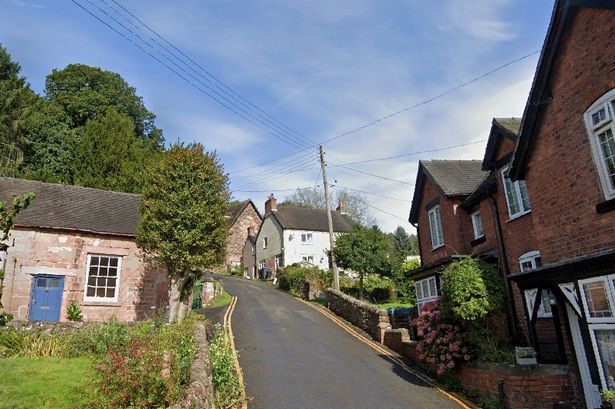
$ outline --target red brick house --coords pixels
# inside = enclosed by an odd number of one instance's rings
[[[114,317],[122,321],[135,321],[155,314],[166,307],[168,300],[168,281],[165,270],[143,263],[134,240],[139,215],[138,208],[141,199],[138,195],[10,178],[0,178],[0,200],[11,202],[13,194],[35,193],[36,197],[29,207],[18,215],[11,233],[11,246],[2,257],[2,268],[5,272],[2,288],[2,303],[6,311],[13,314],[15,320],[46,321],[67,321],[67,306],[73,303],[79,304],[85,321],[105,321]]]
[[[565,333],[563,341],[567,358],[578,372],[586,405],[591,408],[600,407],[599,390],[615,388],[615,1],[591,1],[557,0],[553,15],[521,123],[519,139],[509,171],[511,180],[525,180],[532,203],[533,237],[542,262],[532,270],[514,274],[512,278],[524,292],[527,321],[534,321],[543,303],[545,291],[550,291],[561,314]]]
[[[250,199],[245,201],[228,206],[227,213],[230,227],[230,235],[227,243],[225,265],[228,272],[234,267],[241,265],[243,261],[244,247],[249,236],[259,229],[263,219],[253,202]],[[244,263],[244,272],[246,266]]]

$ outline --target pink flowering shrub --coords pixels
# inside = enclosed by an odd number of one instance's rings
[[[417,350],[419,353],[419,359],[430,364],[435,368],[438,375],[442,375],[451,370],[460,362],[468,362],[471,358],[466,342],[465,337],[460,327],[444,322],[441,316],[442,314],[439,299],[425,304],[420,312],[418,317],[411,322],[415,326],[419,340],[417,346]]]

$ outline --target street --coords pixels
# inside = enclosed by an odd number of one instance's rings
[[[326,409],[421,408],[459,408],[456,404],[392,361],[356,339],[311,307],[265,283],[224,277],[225,290],[238,299],[232,319],[232,325],[249,401],[248,407],[252,409]]]

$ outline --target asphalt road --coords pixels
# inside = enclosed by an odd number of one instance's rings
[[[460,408],[455,403],[431,388],[387,358],[350,335],[316,310],[265,283],[224,277],[225,290],[238,298],[232,321],[235,342],[243,372],[250,409],[399,409]]]

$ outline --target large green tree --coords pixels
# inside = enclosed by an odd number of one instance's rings
[[[395,255],[389,238],[376,226],[368,228],[358,225],[353,228],[350,232],[342,235],[337,238],[333,252],[336,260],[339,266],[345,269],[349,269],[359,273],[359,297],[363,298],[363,279],[366,274],[378,274],[384,276],[391,276],[399,267],[399,262]]]
[[[418,255],[418,241],[416,235],[409,235],[406,231],[402,226],[398,226],[394,232],[390,234],[393,244],[396,253],[402,262],[410,255]]]
[[[12,60],[10,55],[4,47],[0,44],[0,171],[4,174],[15,176],[16,168],[23,160],[26,142],[24,128],[24,124],[37,97],[27,83],[25,77],[20,75],[21,66]]]
[[[77,128],[84,127],[89,120],[94,120],[104,116],[108,108],[112,108],[132,119],[137,137],[147,139],[153,146],[163,146],[162,131],[154,126],[155,115],[146,108],[141,97],[136,94],[136,89],[128,84],[119,74],[83,64],[71,64],[63,69],[55,69],[46,77],[45,95],[47,99],[60,105],[71,119],[72,126]]]
[[[226,204],[229,198],[228,179],[215,153],[206,153],[201,145],[195,144],[185,147],[175,145],[169,150],[151,174],[144,190],[140,221],[138,226],[136,239],[147,260],[151,261],[166,268],[170,279],[170,297],[169,322],[182,319],[190,308],[192,293],[192,284],[204,270],[218,266],[223,262],[227,238],[229,233],[226,217]]]
[[[89,187],[128,192],[138,192],[142,189],[146,172],[161,155],[158,150],[136,137],[134,124],[128,116],[118,112],[113,108],[109,108],[105,113],[96,119],[88,121],[85,125],[82,136],[76,144],[74,156],[74,184]]]

